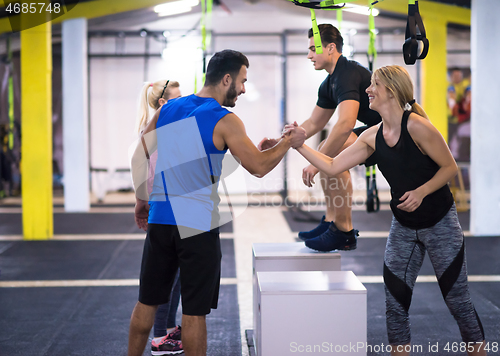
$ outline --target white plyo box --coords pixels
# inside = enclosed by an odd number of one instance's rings
[[[254,336],[254,343],[256,344],[255,339],[257,324],[256,316],[258,312],[257,307],[257,278],[256,273],[266,271],[341,271],[341,256],[339,252],[320,253],[306,247],[303,242],[298,242],[294,243],[253,243],[253,314]]]
[[[341,271],[341,256],[339,252],[322,253],[312,250],[305,246],[303,242],[298,242],[294,243],[253,243],[253,268],[254,272],[267,271]]]
[[[257,296],[258,308],[254,333],[256,355],[261,356],[281,356],[301,354],[314,355],[334,354],[351,355],[366,355],[367,329],[367,293],[365,288],[352,271],[309,271],[297,272],[290,271],[286,272],[257,272],[258,286]]]

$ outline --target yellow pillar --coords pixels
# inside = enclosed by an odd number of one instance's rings
[[[52,57],[51,22],[21,31],[21,115],[22,135],[21,146],[22,160],[21,164],[22,186],[23,229],[24,239],[30,240],[37,239],[50,239],[53,235],[52,152]]]
[[[431,121],[447,141],[448,139],[447,95],[447,89],[448,85],[447,78],[447,24],[444,18],[430,13],[421,13],[429,42],[429,52],[426,58],[421,61],[422,65],[422,104]]]

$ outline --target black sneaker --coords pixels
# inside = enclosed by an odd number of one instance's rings
[[[319,225],[313,229],[309,231],[301,232],[298,233],[298,237],[303,241],[319,236],[327,230],[331,224],[335,225],[334,224],[333,222],[325,222],[325,216],[323,216]]]
[[[157,343],[154,339],[151,344],[151,355],[176,355],[183,354],[182,342],[177,340],[168,339],[168,335],[164,337]]]
[[[324,233],[314,238],[305,241],[305,245],[310,248],[319,251],[323,252],[327,252],[335,250],[352,250],[356,249],[357,243],[357,236],[359,235],[359,231],[354,229],[348,232],[343,232],[337,229],[335,225],[331,225]]]

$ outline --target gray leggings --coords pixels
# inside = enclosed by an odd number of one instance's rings
[[[384,279],[386,295],[386,318],[389,343],[393,345],[402,345],[410,343],[411,339],[409,316],[408,312],[416,279],[427,251],[434,269],[445,302],[457,322],[464,342],[479,342],[484,340],[484,334],[482,326],[471,300],[468,286],[464,240],[462,231],[454,204],[445,217],[435,225],[429,228],[415,230],[402,226],[394,217],[387,242],[384,260]]]

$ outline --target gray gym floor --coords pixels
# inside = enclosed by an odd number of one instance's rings
[[[55,238],[49,241],[23,241],[20,206],[2,204],[0,210],[0,355],[45,355],[49,356],[82,355],[126,355],[129,317],[137,298],[138,290],[137,286],[144,234],[133,225],[133,208],[130,204],[93,206],[91,213],[83,214],[64,213],[60,207],[55,209],[54,220]],[[236,220],[222,228],[223,268],[219,307],[208,316],[208,355],[247,356],[254,350],[247,345],[245,331],[252,329],[251,247],[254,242],[294,242],[298,231],[311,229],[322,214],[319,210],[304,214],[299,210],[276,206],[254,205],[244,209],[235,203]],[[469,275],[476,281],[470,283],[472,298],[485,330],[487,341],[500,343],[500,259],[500,237],[466,237]],[[423,345],[424,352],[417,355],[465,355],[442,350],[446,343],[461,342],[459,332],[442,299],[437,282],[425,281],[416,285],[410,311],[414,345]],[[386,234],[392,214],[386,210],[370,214],[362,210],[353,211],[354,226],[362,232],[356,250],[342,253],[342,270],[352,270],[358,277],[381,276]],[[374,346],[387,344],[385,321],[385,297],[382,283],[364,283],[368,293],[368,344]],[[420,273],[426,278],[434,273],[427,257]],[[468,231],[468,213],[460,213],[463,229]],[[428,352],[428,344],[440,344],[440,352]],[[368,355],[388,355],[388,353],[373,351]],[[151,354],[147,348],[144,355]]]

